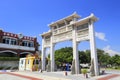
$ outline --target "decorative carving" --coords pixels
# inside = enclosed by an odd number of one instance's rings
[[[88,23],[84,24],[79,26],[77,26],[77,30],[82,30],[88,28]]]
[[[70,25],[71,26],[66,26],[68,27],[68,31],[71,30],[72,30],[72,26]]]
[[[77,32],[77,37],[80,38],[78,37],[88,36],[89,33],[87,28],[86,30],[80,31]]]

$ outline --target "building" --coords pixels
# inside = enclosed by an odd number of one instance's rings
[[[25,36],[21,34],[16,34],[8,32],[4,32],[3,30],[0,30],[0,56],[3,57],[1,56],[6,57],[16,57],[14,56],[24,57],[28,54],[33,54],[37,52],[39,47],[39,45],[37,41],[37,38],[35,37]]]

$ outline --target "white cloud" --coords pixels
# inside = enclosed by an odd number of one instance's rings
[[[107,54],[108,52],[110,56],[112,56],[116,54],[120,55],[120,52],[115,51],[111,49],[110,45],[108,45],[104,48],[103,49]]]
[[[105,41],[107,41],[106,37],[105,39],[105,34],[101,32],[95,32],[95,36],[99,39]]]

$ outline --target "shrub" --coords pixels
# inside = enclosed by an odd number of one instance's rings
[[[0,71],[1,70],[5,67],[0,67]]]
[[[87,69],[82,69],[82,73],[85,74],[87,73]]]
[[[0,61],[19,61],[19,57],[0,57]]]

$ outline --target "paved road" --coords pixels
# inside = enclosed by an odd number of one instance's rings
[[[120,80],[120,72],[118,71],[106,71],[107,74],[95,77],[91,77],[89,75],[89,78],[85,79],[87,78],[84,78],[83,74],[73,75],[69,74],[71,73],[69,71],[67,76],[64,75],[64,72],[42,72],[44,73],[37,72],[23,71],[16,71],[14,72],[0,72],[0,80]]]
[[[0,72],[0,80],[42,80],[44,79],[37,78],[33,76],[31,77],[32,76],[27,76],[23,74],[21,75],[22,74],[17,74],[13,72]]]
[[[24,78],[12,75],[6,74],[0,74],[0,80],[30,80],[25,78]]]

